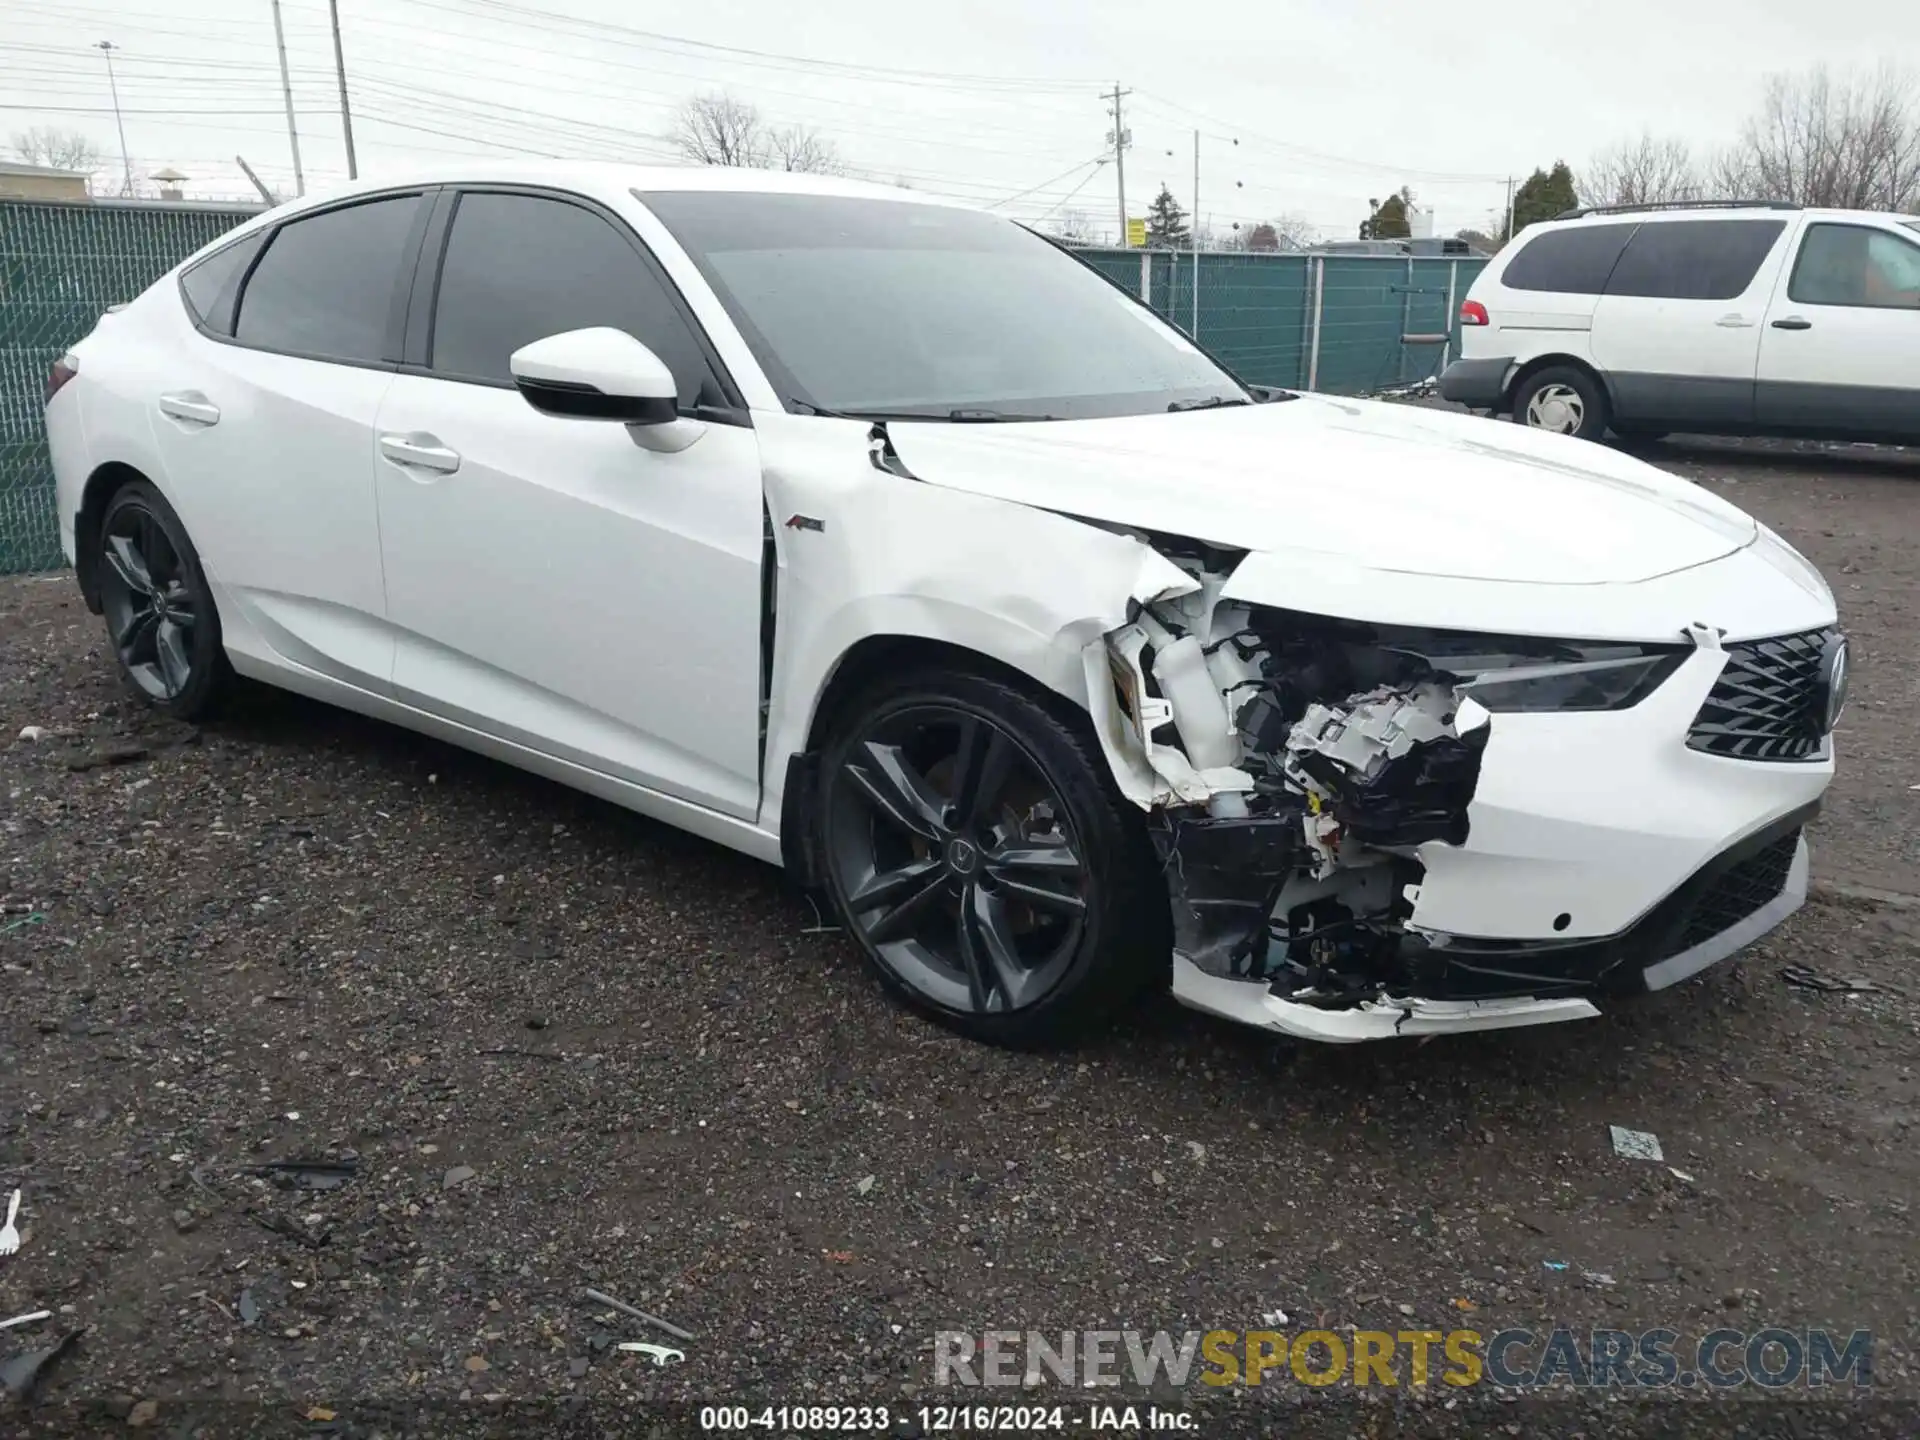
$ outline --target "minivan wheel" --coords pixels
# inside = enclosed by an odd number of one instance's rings
[[[998,681],[955,671],[930,671],[885,681],[846,709],[824,751],[816,826],[827,887],[841,919],[886,989],[924,1015],[973,1038],[1015,1048],[1072,1039],[1130,1002],[1168,957],[1168,904],[1141,817],[1125,808],[1090,738],[1023,691]]]
[[[1526,427],[1597,441],[1604,436],[1609,421],[1606,394],[1592,374],[1570,366],[1553,366],[1527,377],[1514,394],[1513,419]]]
[[[157,490],[145,482],[131,482],[115,494],[101,519],[96,570],[107,631],[125,676],[147,701],[182,720],[206,715],[221,695],[228,678],[218,618],[198,557],[178,517]]]

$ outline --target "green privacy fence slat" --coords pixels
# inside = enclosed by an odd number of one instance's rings
[[[45,384],[51,365],[73,343],[85,336],[109,305],[130,300],[185,257],[248,217],[244,211],[231,211],[0,201],[0,575],[62,564],[42,410]]]
[[[1187,252],[1084,250],[1076,253],[1096,270],[1137,296],[1140,292],[1143,252],[1151,257],[1149,305],[1198,340],[1249,383],[1357,394],[1412,384],[1437,374],[1447,348],[1439,343],[1405,343],[1402,336],[1447,334],[1457,354],[1457,306],[1485,261],[1481,258],[1356,256],[1203,252],[1200,256],[1197,330],[1193,304],[1194,257]],[[1315,262],[1322,263],[1319,359],[1312,356]]]
[[[1403,343],[1403,335],[1450,334],[1457,354],[1457,305],[1484,261],[1478,258],[1325,256],[1207,252],[1199,257],[1197,330],[1194,308],[1194,257],[1182,251],[1083,250],[1081,259],[1136,296],[1145,277],[1148,302],[1156,312],[1190,333],[1249,383],[1355,394],[1409,384],[1437,373],[1444,351],[1439,344]],[[52,361],[90,329],[108,305],[131,299],[185,257],[248,217],[239,212],[0,201],[0,575],[62,563],[42,413],[43,387]],[[1315,264],[1321,265],[1318,357],[1314,345]]]

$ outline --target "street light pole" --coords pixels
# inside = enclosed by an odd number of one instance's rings
[[[357,165],[338,11],[338,0],[329,0],[329,5],[343,128],[345,156],[349,179],[357,179]]]
[[[296,191],[297,195],[304,196],[304,180],[283,28],[280,0],[273,0],[271,4],[275,33],[279,67],[286,113]]]
[[[109,41],[103,40],[96,45],[105,58],[117,128],[123,160],[123,196],[132,197],[134,188],[131,172],[131,164],[117,90],[117,83],[111,59],[112,52],[116,47]]]

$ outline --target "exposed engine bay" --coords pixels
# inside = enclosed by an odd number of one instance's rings
[[[1114,704],[1094,703],[1123,744],[1140,749],[1173,794],[1149,812],[1172,898],[1176,953],[1213,977],[1264,983],[1291,1002],[1335,1009],[1362,1004],[1399,992],[1411,981],[1401,946],[1423,871],[1417,848],[1431,842],[1462,845],[1494,716],[1470,692],[1498,671],[1497,685],[1529,680],[1579,684],[1645,660],[1643,653],[1597,659],[1554,642],[1402,630],[1221,600],[1236,555],[1155,537],[1157,547],[1198,582],[1192,591],[1134,605],[1131,622],[1105,636]]]

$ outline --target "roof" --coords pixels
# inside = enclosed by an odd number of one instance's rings
[[[0,160],[0,174],[23,176],[88,180],[92,172],[57,168],[26,163]]]
[[[1797,214],[1816,219],[1857,219],[1868,217],[1883,220],[1911,221],[1914,217],[1892,212],[1806,206],[1787,202],[1726,201],[1722,202],[1679,202],[1638,206],[1628,205],[1597,207],[1569,211],[1525,227],[1532,230],[1543,224],[1579,224],[1638,223],[1651,221],[1750,218]]]
[[[965,208],[977,207],[904,187],[839,177],[740,167],[686,165],[672,166],[640,166],[611,162],[512,160],[469,160],[381,173],[321,191],[310,190],[304,201],[335,199],[354,194],[408,185],[496,183],[558,186],[602,193],[614,192],[723,191],[817,195],[896,200]]]

